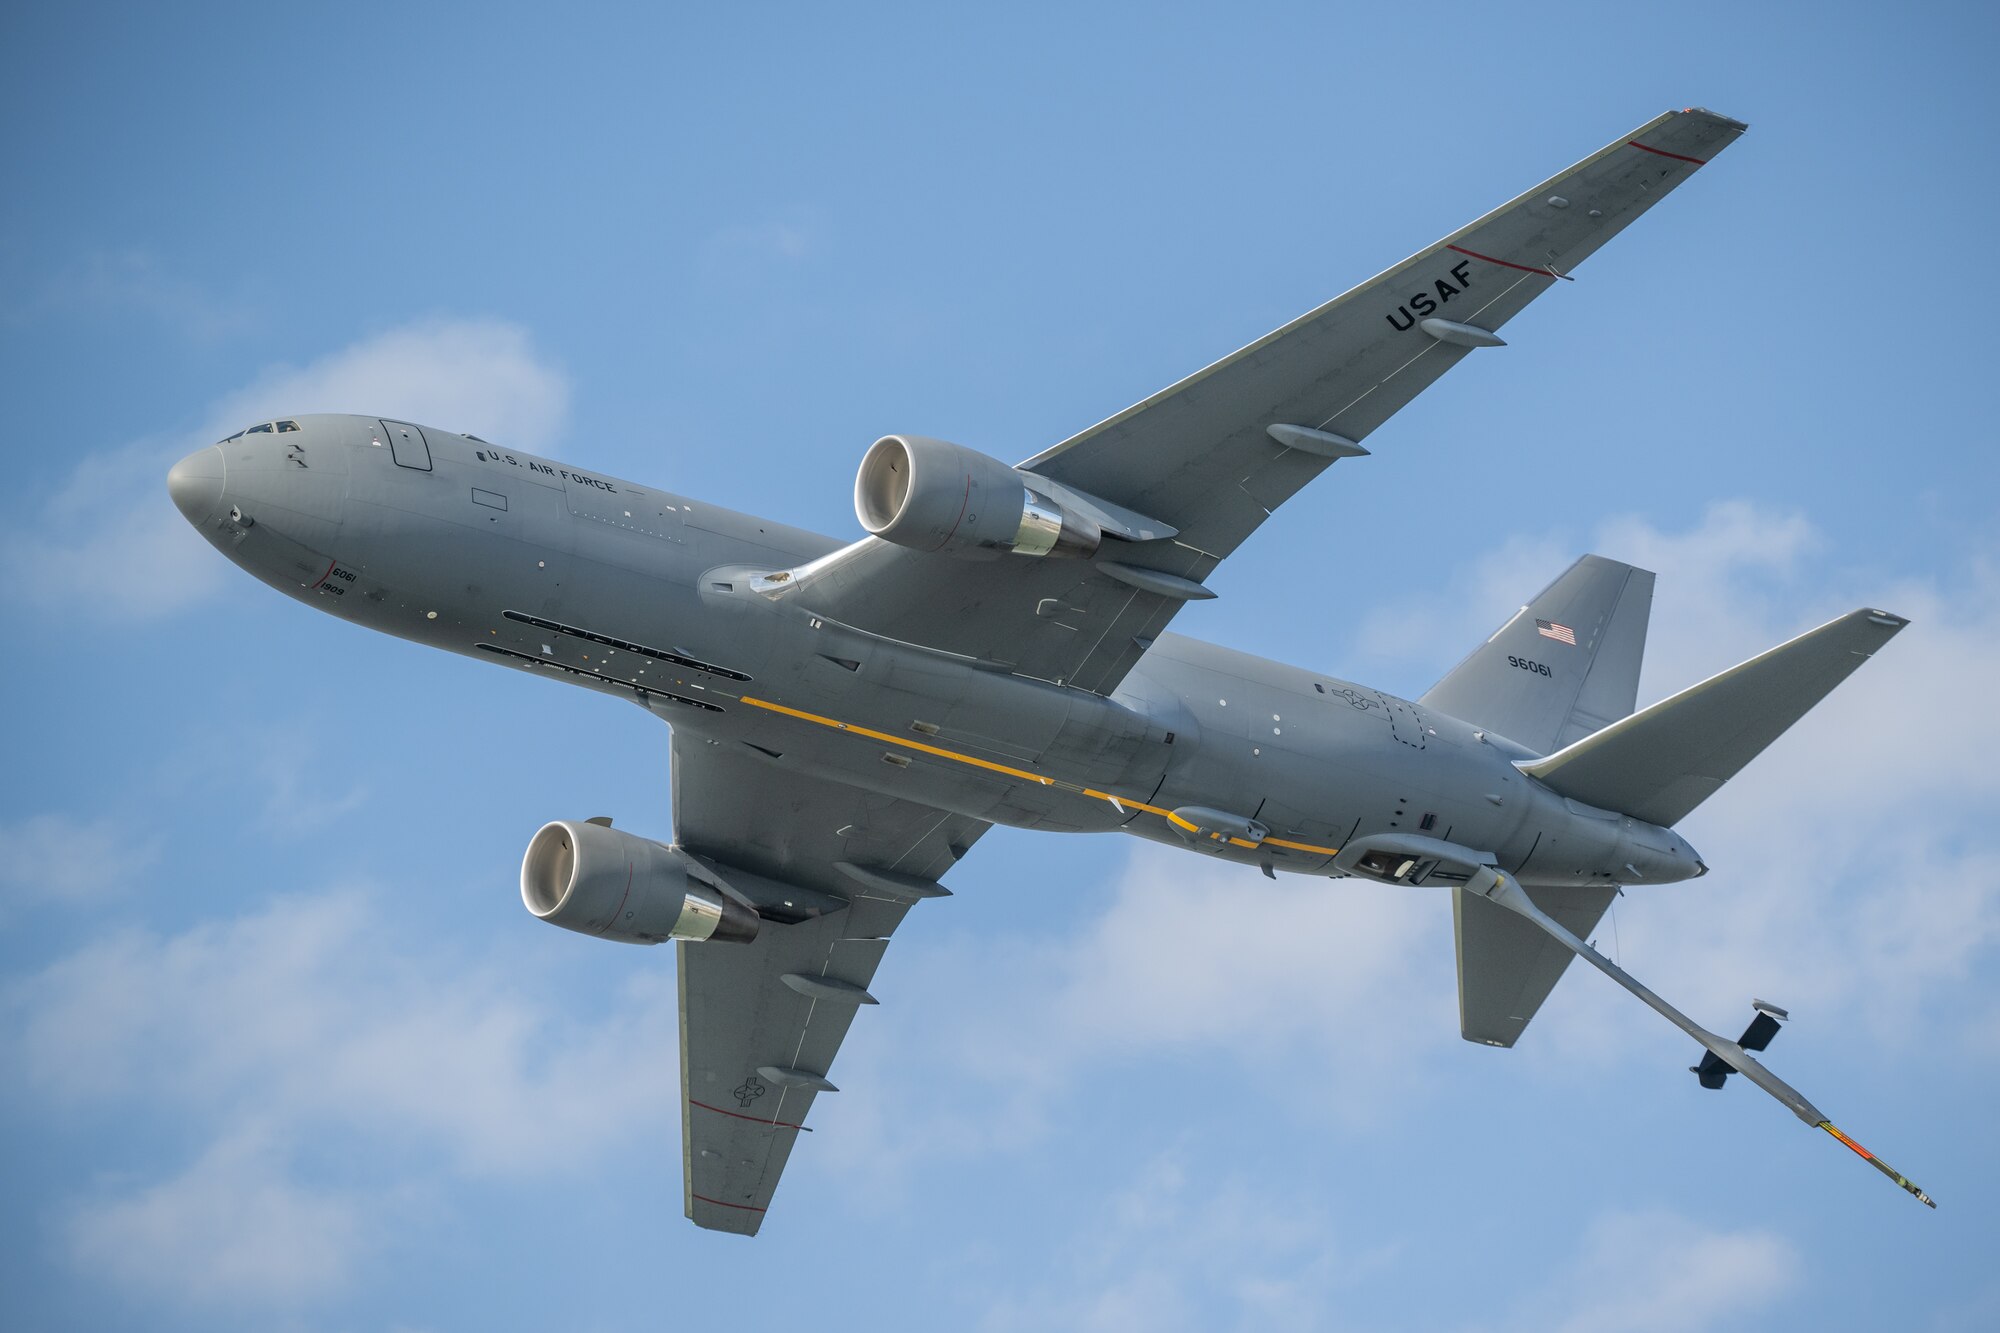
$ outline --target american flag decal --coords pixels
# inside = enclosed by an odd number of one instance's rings
[[[1536,623],[1538,634],[1574,646],[1576,645],[1575,631],[1571,627],[1552,621],[1537,619]]]

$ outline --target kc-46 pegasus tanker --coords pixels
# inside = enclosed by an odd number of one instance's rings
[[[1757,1060],[1786,1014],[1766,1003],[1736,1041],[1701,1028],[1584,942],[1621,887],[1672,884],[1708,870],[1675,826],[1903,627],[1902,617],[1861,608],[1654,705],[1633,711],[1655,575],[1593,554],[1580,559],[1416,701],[1166,631],[1211,573],[1276,511],[1462,359],[1503,344],[1497,330],[1744,132],[1743,124],[1699,109],[1664,114],[1430,247],[1226,358],[1015,466],[941,439],[889,434],[864,453],[853,496],[865,538],[843,542],[429,426],[364,415],[300,415],[254,425],[177,463],[168,484],[181,513],[224,555],[270,586],[354,624],[634,702],[672,728],[672,841],[651,841],[597,819],[549,822],[530,840],[520,872],[523,902],[539,919],[608,941],[678,944],[685,1210],[698,1226],[753,1235],[859,1008],[895,929],[994,823],[1054,831],[1120,831],[1242,865],[1253,873],[1347,876],[1449,892],[1453,901],[1462,1033],[1469,1041],[1511,1047],[1576,955],[1605,973],[1699,1042],[1703,1086],[1740,1074],[1930,1203]]]

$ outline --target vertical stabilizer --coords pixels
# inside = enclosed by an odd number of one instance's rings
[[[1597,731],[1633,711],[1650,614],[1654,574],[1595,554],[1582,557],[1422,697],[1421,704],[1474,724],[1544,755]]]

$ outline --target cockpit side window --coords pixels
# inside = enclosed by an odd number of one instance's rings
[[[287,419],[278,421],[264,422],[247,428],[225,438],[221,443],[229,443],[242,439],[248,435],[260,433],[281,433],[298,432],[303,429],[296,420]]]

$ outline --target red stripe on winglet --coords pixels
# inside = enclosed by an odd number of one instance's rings
[[[1698,166],[1706,164],[1706,160],[1653,148],[1635,141],[1628,141],[1628,145],[1656,155],[1693,164]]]
[[[1558,276],[1546,268],[1536,268],[1522,265],[1476,252],[1454,244],[1446,246],[1448,249],[1482,261],[1536,275],[1553,278]]]
[[[728,1208],[761,1213],[767,1212],[766,1208],[723,1201],[696,1194],[691,1196],[697,1201]]]

